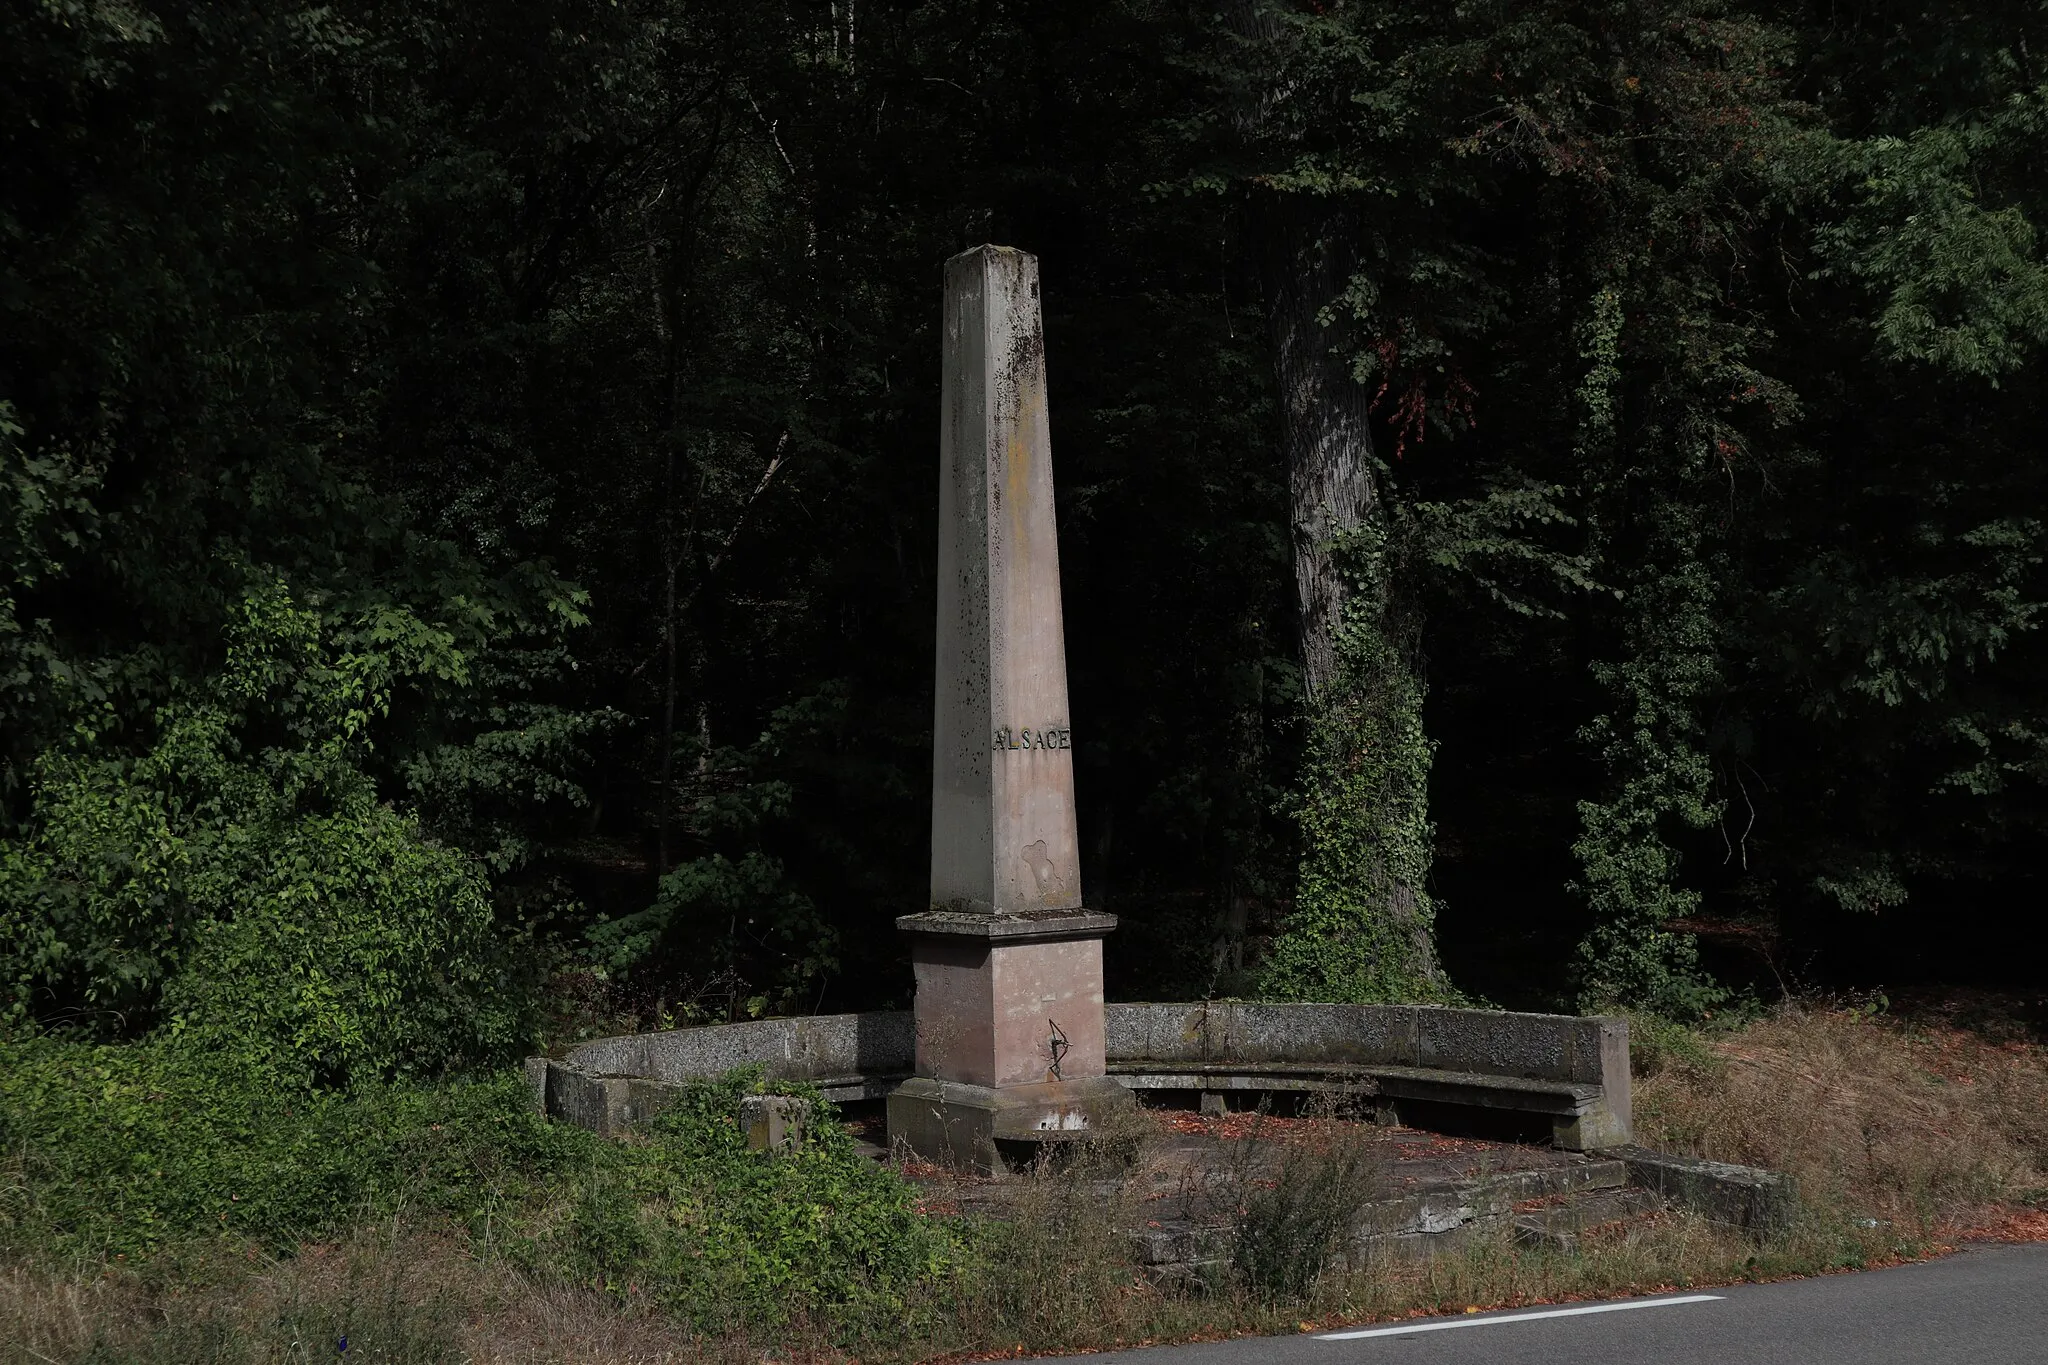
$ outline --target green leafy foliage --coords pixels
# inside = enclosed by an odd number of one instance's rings
[[[2038,257],[2035,225],[2019,203],[1986,208],[1980,190],[1986,168],[1975,162],[2001,160],[2048,129],[2041,91],[1971,117],[1916,130],[1907,138],[1883,135],[1840,149],[1846,171],[1855,177],[1853,209],[1820,230],[1823,259],[1883,292],[1881,309],[1873,323],[1880,352],[1890,360],[1917,362],[1949,373],[1994,380],[2022,366],[2048,336],[2048,267]]]
[[[25,432],[11,403],[0,398],[0,575],[0,704],[6,714],[26,721],[48,697],[51,674],[65,671],[54,650],[48,619],[22,619],[22,598],[82,552],[97,529],[96,509],[89,495],[97,482],[98,472],[63,449],[32,453],[21,445]],[[0,759],[6,766],[3,780],[10,791],[21,783],[20,764],[33,758],[16,743]]]
[[[224,668],[203,688],[160,709],[152,742],[138,754],[123,754],[115,735],[81,726],[71,744],[40,761],[27,837],[8,845],[0,862],[0,960],[15,1021],[53,1012],[116,1034],[159,1023],[196,1044],[334,1085],[498,1058],[524,1041],[527,1025],[495,935],[487,882],[470,859],[427,838],[416,821],[382,804],[363,768],[370,724],[385,713],[397,679],[416,674],[459,676],[464,662],[445,634],[396,609],[365,623],[356,649],[338,648],[318,613],[297,605],[279,582],[258,577],[229,630]]]
[[[741,2],[291,7],[23,2],[0,58],[0,783],[7,1008],[103,1034],[232,1017],[319,1074],[431,1068],[424,1040],[336,1002],[476,998],[501,958],[605,971],[631,1001],[717,974],[758,1010],[901,1004],[909,987],[889,918],[921,903],[926,874],[936,265],[974,241],[1013,241],[1044,260],[1085,889],[1124,924],[1109,946],[1113,992],[1397,995],[1432,977],[1422,939],[1374,918],[1438,928],[1447,978],[1503,1003],[1625,1000],[1682,1013],[1709,1009],[1709,973],[1764,979],[1733,942],[1850,975],[1954,943],[1962,970],[2007,971],[2008,908],[2031,897],[2047,820],[2042,475],[2041,14],[2008,6],[1926,20],[1905,4],[1762,6],[1725,0],[1107,4],[761,8]],[[1293,654],[1290,497],[1265,328],[1260,216],[1278,203],[1344,225],[1351,275],[1315,285],[1371,418],[1388,564],[1346,635],[1352,682],[1311,713]],[[325,659],[259,705],[219,690],[254,565],[319,617]],[[242,971],[268,961],[304,984],[258,1008],[228,982],[171,990],[206,925]],[[352,965],[321,961],[294,897],[347,910]],[[448,1057],[485,1055],[516,1033],[494,1015]],[[202,795],[180,765],[218,754],[229,795]],[[341,748],[291,727],[320,692]],[[467,965],[414,973],[415,948]]]
[[[1593,1011],[1631,1004],[1672,1019],[1694,1019],[1724,999],[1724,993],[1701,978],[1693,939],[1666,926],[1698,910],[1699,896],[1680,881],[1672,831],[1711,827],[1722,813],[1711,798],[1711,773],[1699,743],[1698,704],[1718,684],[1711,581],[1697,563],[1647,580],[1636,590],[1636,646],[1623,663],[1601,667],[1598,676],[1616,698],[1616,711],[1588,727],[1611,769],[1627,778],[1606,800],[1581,803],[1582,835],[1574,849],[1584,869],[1580,886],[1597,919],[1581,948],[1585,1005]]]
[[[748,1150],[737,1116],[741,1096],[761,1089],[759,1073],[743,1071],[693,1086],[640,1136],[621,1144],[534,1115],[526,1082],[513,1073],[442,1085],[365,1083],[348,1092],[304,1089],[258,1066],[174,1040],[95,1046],[35,1036],[0,1041],[1,1248],[15,1256],[145,1258],[202,1240],[282,1252],[378,1215],[453,1219],[541,1274],[659,1304],[708,1328],[771,1327],[804,1313],[887,1338],[900,1331],[910,1291],[955,1272],[973,1252],[960,1230],[918,1213],[909,1184],[860,1153],[815,1094],[801,1144],[786,1154]]]
[[[948,1272],[965,1251],[956,1234],[915,1210],[912,1189],[901,1177],[860,1154],[814,1092],[792,1091],[812,1104],[801,1142],[783,1155],[749,1150],[737,1116],[742,1094],[761,1089],[758,1073],[740,1072],[689,1088],[677,1104],[647,1125],[643,1142],[609,1150],[570,1180],[567,1218],[539,1237],[534,1252],[580,1280],[620,1294],[644,1294],[706,1328],[785,1323],[795,1313],[827,1314],[844,1325],[886,1331],[903,1315],[910,1290]]]
[[[437,1088],[366,1083],[349,1092],[307,1089],[240,1058],[171,1041],[101,1046],[25,1035],[0,1044],[0,1127],[10,1172],[0,1199],[0,1236],[12,1254],[135,1258],[191,1238],[222,1238],[284,1251],[366,1216],[406,1209],[475,1222],[504,1217],[553,1173],[588,1153],[598,1140],[581,1130],[553,1125],[531,1114],[527,1091],[516,1074]]]
[[[1303,854],[1294,905],[1262,968],[1261,992],[1275,998],[1354,1002],[1456,1000],[1437,963],[1433,936],[1435,913],[1427,888],[1433,846],[1426,799],[1432,746],[1422,727],[1422,690],[1398,615],[1391,607],[1391,558],[1384,525],[1376,522],[1344,548],[1354,587],[1338,637],[1338,676],[1312,713],[1300,809]]]

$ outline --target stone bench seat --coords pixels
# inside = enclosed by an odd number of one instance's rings
[[[825,1099],[835,1104],[856,1101],[885,1098],[889,1093],[910,1076],[910,1071],[864,1076],[831,1077],[810,1082],[818,1088]]]
[[[1380,1067],[1369,1070],[1384,1096],[1493,1108],[1521,1110],[1553,1115],[1581,1116],[1605,1100],[1605,1089],[1597,1085],[1482,1073],[1398,1067]]]
[[[1627,1021],[1611,1018],[1544,1015],[1440,1007],[1219,1002],[1110,1004],[1107,1008],[1108,1074],[1135,1091],[1237,1092],[1369,1089],[1384,1116],[1398,1117],[1410,1104],[1547,1116],[1555,1145],[1572,1151],[1617,1145],[1632,1141]]]
[[[1604,1087],[1591,1084],[1475,1072],[1385,1065],[1329,1064],[1164,1063],[1124,1058],[1109,1065],[1110,1076],[1134,1092],[1191,1091],[1205,1093],[1357,1093],[1375,1098],[1383,1115],[1397,1119],[1401,1100],[1476,1109],[1528,1113],[1551,1117],[1554,1141],[1561,1147],[1580,1151],[1610,1141],[1612,1127]]]
[[[1133,1059],[1111,1062],[1108,1072],[1130,1090],[1360,1092],[1364,1094],[1555,1114],[1580,1114],[1602,1099],[1605,1091],[1596,1085],[1469,1072],[1382,1065],[1232,1063],[1186,1064]]]

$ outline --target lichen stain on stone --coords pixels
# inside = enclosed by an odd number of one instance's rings
[[[1064,886],[1062,880],[1058,877],[1053,860],[1049,856],[1048,841],[1041,839],[1024,847],[1019,853],[1031,872],[1039,899],[1043,901],[1050,898]]]

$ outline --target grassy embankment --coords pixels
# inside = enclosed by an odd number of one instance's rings
[[[718,1088],[641,1140],[619,1145],[530,1120],[515,1081],[310,1100],[235,1082],[202,1064],[42,1044],[8,1046],[0,1079],[0,1362],[72,1362],[760,1360],[763,1349],[805,1358],[917,1359],[944,1353],[1076,1349],[1816,1272],[1927,1254],[1964,1234],[2048,1235],[2048,1047],[2013,1030],[1819,1009],[1788,1012],[1712,1038],[1665,1033],[1642,1050],[1637,1109],[1644,1139],[1672,1149],[1788,1170],[1800,1177],[1809,1207],[1793,1232],[1763,1248],[1694,1220],[1666,1215],[1590,1237],[1580,1255],[1521,1253],[1498,1241],[1423,1266],[1331,1264],[1304,1292],[1286,1288],[1325,1248],[1265,1240],[1265,1260],[1210,1294],[1161,1293],[1136,1280],[1117,1229],[1141,1218],[1135,1190],[1107,1201],[1082,1193],[1084,1171],[1039,1180],[1014,1225],[971,1225],[919,1212],[915,1192],[829,1131],[796,1161],[747,1155],[726,1118],[734,1091]],[[1327,1145],[1291,1166],[1300,1182],[1331,1181],[1345,1154],[1339,1125]],[[1247,1217],[1272,1219],[1300,1187],[1262,1192]]]

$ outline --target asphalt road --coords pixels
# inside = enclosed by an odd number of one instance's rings
[[[1091,1359],[1125,1365],[1582,1365],[1730,1365],[1735,1362],[1783,1362],[1787,1365],[2048,1365],[2048,1245],[1974,1247],[1944,1259],[1883,1270],[1767,1285],[1749,1285],[1611,1302],[1600,1311],[1542,1318],[1543,1308],[1405,1322],[1382,1336],[1303,1335],[1121,1352]]]

